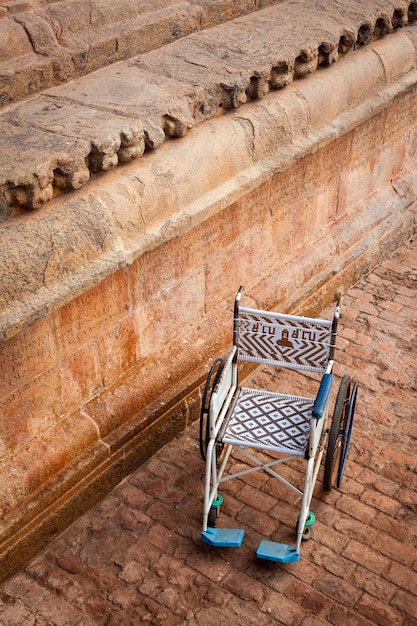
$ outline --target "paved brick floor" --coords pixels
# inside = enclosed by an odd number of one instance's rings
[[[262,473],[228,483],[224,493],[221,524],[241,525],[247,531],[242,549],[214,551],[199,542],[204,467],[198,453],[197,428],[193,426],[120,484],[114,492],[53,542],[23,570],[0,588],[0,625],[52,625],[134,625],[138,624],[207,626],[284,624],[289,626],[356,625],[410,626],[417,623],[416,487],[417,389],[416,337],[417,333],[417,241],[403,248],[363,280],[345,296],[335,374],[353,374],[361,385],[350,457],[342,489],[323,493],[320,474],[312,507],[317,517],[313,540],[304,543],[300,563],[282,566],[255,560],[255,550],[261,538],[288,540],[292,534],[297,511],[296,497]],[[266,368],[255,373],[256,383],[277,386],[283,379]],[[287,473],[296,480],[300,467],[294,467]]]

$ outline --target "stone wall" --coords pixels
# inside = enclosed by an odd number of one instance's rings
[[[317,314],[415,231],[417,179],[417,112],[416,27],[411,24],[350,51],[337,61],[299,78],[294,75],[284,89],[264,91],[226,112],[216,104],[211,114],[174,139],[169,132],[156,150],[148,150],[113,168],[97,172],[67,194],[54,190],[51,197],[32,207],[11,207],[0,226],[0,265],[2,293],[0,361],[0,548],[3,577],[90,506],[135,467],[198,416],[201,386],[212,360],[231,345],[233,295],[243,283],[248,301],[262,308]],[[77,96],[90,85],[106,87],[109,74],[103,73],[60,89],[74,89]],[[34,106],[31,99],[12,122],[15,109],[5,111],[7,122],[22,131],[25,110]],[[63,92],[38,96],[61,99]]]

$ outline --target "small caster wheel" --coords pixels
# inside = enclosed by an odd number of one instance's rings
[[[213,502],[208,515],[208,522],[207,522],[209,527],[215,527],[216,525],[217,518],[219,515],[220,507],[223,502],[223,498],[219,493],[216,498]]]
[[[305,526],[304,529],[303,533],[302,538],[303,541],[307,541],[313,538],[313,527],[311,526]]]
[[[313,525],[315,522],[315,517],[314,512],[310,511],[306,521],[305,524],[302,536],[302,541],[307,541],[313,538]],[[299,517],[298,515],[298,520],[296,526],[296,535],[298,535],[299,523]]]
[[[215,527],[218,515],[218,507],[212,506],[209,511],[208,517],[208,521],[207,523],[209,527]]]

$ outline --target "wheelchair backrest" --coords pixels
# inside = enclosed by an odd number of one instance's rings
[[[247,308],[238,306],[240,297],[236,299],[234,329],[234,344],[237,348],[237,356],[238,360],[275,365],[292,369],[305,370],[324,374],[329,361],[333,359],[337,320],[339,308],[338,306],[333,321],[301,317]]]

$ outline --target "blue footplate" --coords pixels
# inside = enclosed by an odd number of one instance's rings
[[[295,546],[264,540],[260,544],[256,553],[256,557],[266,560],[283,563],[298,562],[300,558],[300,553]]]
[[[202,542],[215,547],[241,547],[244,536],[244,529],[216,528],[208,528],[207,531],[202,531],[201,536]]]

